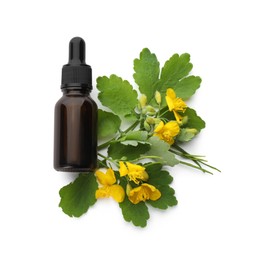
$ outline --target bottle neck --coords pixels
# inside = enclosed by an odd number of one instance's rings
[[[63,95],[89,95],[90,95],[91,90],[87,88],[64,88],[62,89]]]

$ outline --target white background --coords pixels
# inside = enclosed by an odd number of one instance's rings
[[[258,259],[258,232],[257,109],[256,105],[258,42],[257,38],[258,10],[253,0],[182,1],[114,1],[85,1],[47,1],[12,0],[0,2],[0,155],[1,164],[0,195],[0,259],[39,259],[137,259],[191,259],[195,260],[220,259]],[[61,97],[60,84],[62,66],[68,60],[68,41],[75,36],[82,36],[87,44],[87,63],[92,66],[94,83],[97,76],[116,74],[132,82],[133,61],[145,46],[156,54],[162,65],[174,53],[190,53],[194,67],[192,73],[201,76],[203,84],[189,104],[206,120],[207,127],[188,148],[193,153],[206,155],[209,162],[223,171],[212,176],[180,166],[171,169],[174,180],[173,184],[179,205],[166,211],[151,210],[147,229],[138,228],[124,221],[118,205],[111,200],[98,201],[85,216],[78,219],[66,216],[59,207],[59,189],[74,179],[72,175],[55,172],[52,166],[53,136],[53,110],[55,102]],[[96,88],[91,95],[97,96]]]

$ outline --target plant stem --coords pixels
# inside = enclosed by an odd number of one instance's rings
[[[171,149],[169,150],[172,152],[184,158],[191,160],[201,169],[202,169],[201,164],[200,166],[201,159],[197,158],[192,155],[191,155],[185,151],[180,147],[177,145],[175,144],[173,145],[176,150],[177,148],[177,151],[175,151]]]
[[[163,159],[159,156],[150,156],[152,155],[149,156],[145,155],[147,156],[142,156],[136,159],[132,160],[129,161],[131,162],[135,162],[145,159]]]
[[[136,121],[124,131],[121,133],[125,134],[132,130],[133,130],[137,127],[140,122],[138,119],[137,121]]]
[[[98,160],[99,165],[101,165],[106,168],[107,168],[107,165],[100,160]]]
[[[211,174],[213,174],[213,173],[203,168],[202,165],[203,165],[219,172],[221,172],[220,170],[206,163],[207,161],[201,158],[198,158],[201,156],[192,155],[187,152],[175,143],[174,142],[173,147],[178,151],[176,151],[171,148],[170,151],[180,156],[189,160],[192,160],[197,166],[194,165],[186,162],[184,161],[180,161],[180,163],[184,164],[189,166]]]
[[[115,137],[106,142],[102,144],[97,147],[98,151],[99,151],[109,146],[115,139]]]
[[[160,118],[165,114],[170,111],[169,110],[168,108],[167,110],[165,110],[160,116],[159,114],[159,118]]]
[[[222,171],[217,168],[213,166],[207,164],[203,162],[201,162],[202,164],[206,166],[219,172],[220,172]]]
[[[116,137],[113,137],[113,138],[102,144],[98,146],[98,151],[103,150],[101,149],[107,148],[110,144],[116,140]],[[139,120],[136,121],[124,131],[120,133],[125,134],[127,133],[131,130],[135,129],[139,123]]]
[[[184,161],[179,161],[180,163],[191,167],[199,170],[205,173],[208,173],[213,175],[213,173],[203,168],[190,163],[188,163]]]
[[[117,167],[118,165],[117,161],[112,159],[109,157],[107,157],[103,155],[100,153],[98,153],[98,157],[99,156],[106,160],[107,161],[114,163]]]
[[[199,155],[194,155],[182,153],[178,151],[171,148],[170,147],[170,151],[175,154],[190,160],[197,160],[201,162],[206,162],[208,161],[199,157],[204,157]]]

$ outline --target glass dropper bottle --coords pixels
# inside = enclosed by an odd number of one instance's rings
[[[55,105],[54,147],[54,167],[57,171],[74,172],[91,172],[95,170],[97,166],[97,106],[93,99],[89,96],[92,89],[92,71],[90,66],[85,63],[85,43],[83,39],[79,37],[74,37],[69,44],[69,59],[68,64],[64,65],[62,69],[62,81],[61,88],[63,95]]]

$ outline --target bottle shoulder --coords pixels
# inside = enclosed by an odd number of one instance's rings
[[[90,95],[63,95],[56,103],[55,107],[66,106],[64,107],[75,106],[81,106],[85,105],[95,107],[93,108],[97,108],[97,106],[96,102],[92,99]]]

